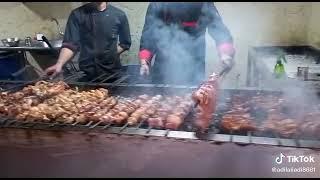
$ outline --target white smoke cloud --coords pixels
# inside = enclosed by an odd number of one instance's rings
[[[202,59],[205,64],[205,32],[200,37],[192,35],[174,24],[165,24],[162,20],[157,18],[152,18],[152,25],[153,33],[154,37],[149,37],[156,43],[157,49],[156,56],[161,54],[166,61],[168,62],[166,66],[165,63],[159,62],[152,62],[155,63],[161,63],[166,68],[161,72],[165,75],[164,80],[171,82],[185,81],[190,82],[188,79],[192,78],[192,76],[192,71],[195,67],[196,62],[201,60],[194,55],[199,54],[199,51],[203,51],[203,55]],[[205,65],[203,71],[195,74],[193,74],[197,78],[201,78],[199,74],[205,74]],[[203,46],[203,49],[197,48],[197,44]]]

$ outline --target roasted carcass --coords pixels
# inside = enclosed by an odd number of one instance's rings
[[[195,125],[202,131],[206,130],[209,126],[211,121],[213,118],[213,114],[215,111],[217,102],[218,84],[219,76],[215,74],[214,74],[210,76],[208,81],[204,82],[197,90],[193,92],[192,97],[193,101],[197,103],[198,105],[196,109],[196,118]]]

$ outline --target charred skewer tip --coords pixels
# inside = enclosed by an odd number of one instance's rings
[[[78,121],[74,123],[71,125],[74,126],[78,124],[79,122]]]
[[[93,122],[94,121],[90,121],[87,125],[86,123],[86,126],[90,126]]]
[[[88,128],[90,128],[90,129],[94,128],[103,122],[101,121],[99,121],[99,122]]]
[[[118,131],[121,132],[129,125],[129,122],[128,122],[122,127],[120,127],[122,128]]]
[[[150,133],[150,132],[152,128],[153,127],[149,126],[147,132],[146,131],[147,134]]]
[[[168,135],[170,131],[170,129],[167,129],[164,136],[167,137],[168,137]]]

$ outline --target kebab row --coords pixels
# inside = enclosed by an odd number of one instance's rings
[[[58,94],[63,92],[67,89],[69,89],[68,85],[61,81],[53,83],[53,82],[40,81],[36,83],[34,84],[36,85],[29,85],[25,87],[21,90],[13,93],[5,92],[1,92],[0,95],[1,99],[0,100],[0,115],[12,117],[19,113],[22,109],[27,109],[33,106],[40,104],[44,99],[52,97]]]
[[[63,82],[52,83],[41,81],[32,86],[28,86],[17,92],[13,93],[9,93],[5,92],[0,94],[0,114],[12,118],[22,121],[35,122],[35,121],[83,124],[89,123],[102,124],[117,124],[121,125],[126,123],[132,127],[141,123],[146,123],[150,127],[155,128],[178,129],[182,124],[185,118],[191,110],[193,105],[192,100],[199,103],[196,110],[196,126],[203,130],[207,129],[209,125],[216,107],[217,91],[217,76],[211,76],[208,81],[203,83],[199,88],[191,94],[187,94],[183,96],[164,96],[158,95],[154,96],[144,95],[128,98],[110,96],[107,89],[100,88],[93,90],[79,92],[77,89],[72,89]],[[319,108],[315,109],[311,112],[301,113],[297,113],[289,117],[283,111],[288,103],[277,96],[252,96],[249,101],[245,96],[235,95],[231,98],[229,111],[225,113],[220,124],[222,129],[229,132],[246,132],[250,131],[271,132],[279,135],[283,137],[292,137],[299,134],[303,134],[313,137],[320,137],[320,122],[317,120],[319,116]],[[254,116],[252,112],[256,112],[263,109],[267,115],[261,124],[257,122],[258,118]]]
[[[222,129],[227,132],[243,132],[254,131],[258,132],[271,133],[278,136],[286,138],[292,138],[296,136],[306,136],[311,137],[320,138],[320,123],[318,119],[320,114],[319,109],[308,112],[300,110],[303,108],[299,105],[300,111],[297,107],[292,106],[293,102],[288,102],[283,99],[276,96],[268,95],[270,96],[254,96],[250,98],[250,100],[244,98],[237,95],[231,98],[230,107],[231,110],[225,113],[222,119],[220,124]],[[260,118],[256,116],[255,117],[254,113],[259,114],[259,112],[265,114],[264,118],[260,123],[256,120]],[[289,113],[285,111],[287,109],[292,109],[295,110]],[[265,112],[261,112],[262,109]]]
[[[121,125],[126,123],[133,126],[138,124],[142,121],[146,123],[151,127],[156,128],[178,129],[191,110],[192,106],[192,102],[189,94],[182,96],[170,96],[164,97],[160,95],[152,96],[146,95],[142,95],[135,97],[128,98],[111,96],[106,89],[101,88],[93,90],[79,92],[77,89],[72,89],[62,82],[55,83],[39,82],[33,86],[29,86],[18,92],[14,93],[5,93],[1,94],[0,107],[1,114],[17,120],[31,122],[56,122],[70,124],[83,124],[87,123],[104,124],[117,124]],[[51,88],[54,90],[49,90]]]

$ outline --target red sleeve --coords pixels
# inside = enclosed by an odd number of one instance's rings
[[[142,49],[139,53],[139,57],[141,61],[141,59],[145,59],[149,61],[150,61],[153,55],[152,56],[152,52],[146,49]]]
[[[139,56],[140,60],[142,59],[146,59],[150,62],[152,58],[156,51],[155,41],[154,36],[155,38],[155,33],[154,31],[156,30],[158,19],[157,20],[158,8],[159,8],[156,2],[150,2],[145,16],[145,20],[141,36],[140,43],[140,49]]]
[[[219,55],[225,54],[226,55],[232,56],[233,57],[235,53],[235,49],[233,43],[227,42],[229,43],[223,43],[219,44],[217,48],[218,50]]]

